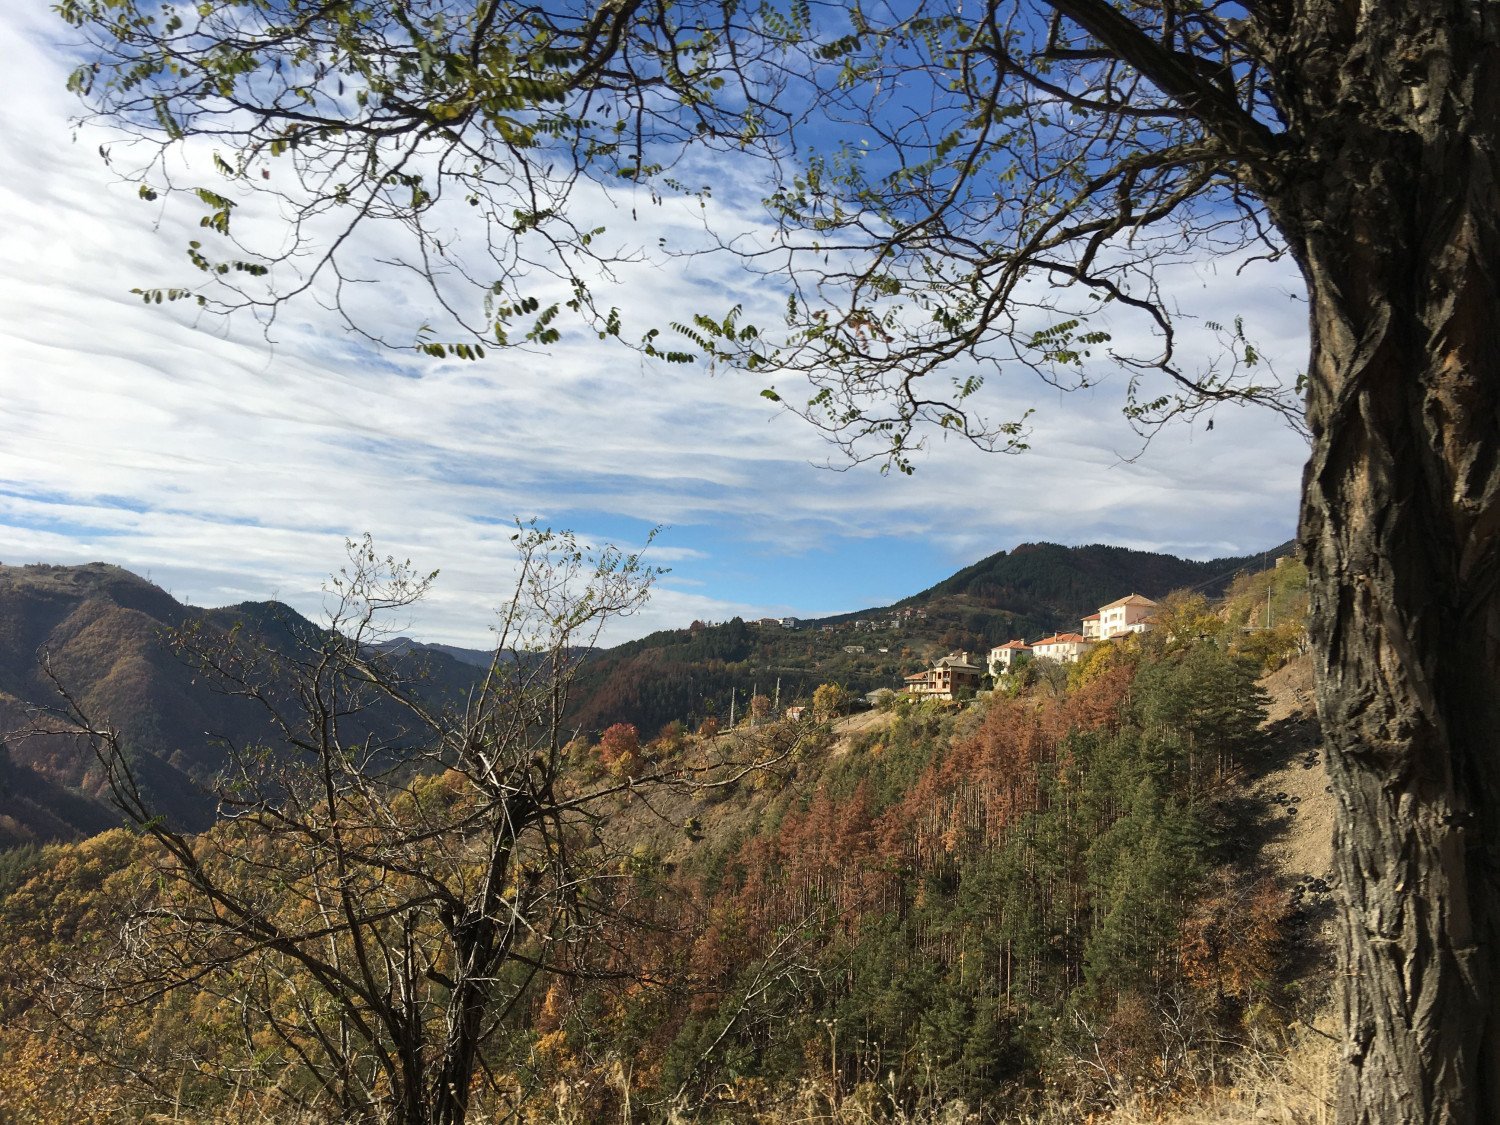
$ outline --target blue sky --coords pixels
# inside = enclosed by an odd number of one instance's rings
[[[269,342],[253,322],[197,319],[188,308],[143,305],[129,289],[184,280],[182,251],[198,212],[146,206],[96,156],[101,135],[69,126],[72,104],[52,22],[40,5],[9,5],[0,14],[0,153],[6,253],[0,259],[0,370],[0,562],[115,562],[202,606],[276,597],[316,616],[324,577],[340,565],[343,540],[370,532],[381,549],[443,572],[434,594],[402,625],[422,639],[481,646],[510,574],[510,521],[519,515],[632,549],[661,524],[649,557],[671,569],[647,610],[609,633],[610,642],[700,618],[845,612],[905,597],[986,555],[1024,541],[1107,542],[1201,558],[1259,550],[1291,536],[1305,445],[1269,412],[1221,409],[1213,428],[1180,426],[1161,434],[1143,454],[1121,415],[1123,375],[1071,396],[1024,381],[997,388],[999,415],[1035,408],[1031,452],[1006,458],[935,440],[912,478],[822,468],[831,455],[816,433],[762,398],[756,377],[657,366],[614,344],[571,338],[547,352],[507,352],[475,365],[369,352],[315,307],[298,308]],[[1174,267],[1173,296],[1190,316],[1230,322],[1237,314],[1284,375],[1300,370],[1306,352],[1304,304],[1289,269],[1226,261]],[[720,262],[625,270],[621,302],[656,308],[714,307],[752,281]],[[366,297],[401,316],[420,308],[420,294],[386,286]],[[688,219],[661,208],[643,217],[641,245]],[[710,222],[750,222],[725,204]]]

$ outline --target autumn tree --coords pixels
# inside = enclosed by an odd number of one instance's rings
[[[615,723],[601,734],[597,750],[601,762],[612,772],[618,775],[630,776],[639,769],[641,748],[637,728],[631,723]]]
[[[139,0],[63,0],[58,11],[92,41],[72,85],[145,146],[143,195],[184,187],[205,207],[203,240],[188,247],[195,283],[144,290],[144,297],[274,312],[285,299],[311,291],[339,307],[345,278],[368,276],[358,232],[380,222],[407,236],[407,249],[377,256],[430,282],[447,336],[392,340],[438,353],[557,338],[568,315],[671,361],[696,356],[806,376],[812,391],[766,388],[852,455],[907,470],[927,425],[995,450],[1025,445],[1024,418],[985,419],[984,380],[1016,369],[1075,387],[1107,356],[1130,372],[1125,412],[1143,430],[1226,403],[1263,402],[1306,427],[1312,444],[1301,508],[1322,721],[1339,812],[1345,1072],[1340,1115],[1345,1122],[1475,1122],[1500,1118],[1497,958],[1500,882],[1488,857],[1500,841],[1500,581],[1500,351],[1494,345],[1500,192],[1491,168],[1500,122],[1496,11],[1481,0],[1193,0],[935,0],[888,9],[850,3],[526,5],[500,0],[214,0],[178,7]],[[726,172],[754,159],[769,209],[764,230],[723,232],[721,241],[783,284],[784,324],[751,323],[739,309],[681,318],[680,344],[597,301],[600,268],[627,251],[569,205],[583,180],[697,194],[679,159],[712,146]],[[1258,253],[1292,260],[1305,280],[1312,340],[1303,400],[1273,377],[1241,325],[1225,326],[1218,360],[1186,353],[1163,267],[1221,254],[1237,265]],[[274,192],[290,226],[245,249],[235,209],[250,191]],[[221,180],[183,181],[174,145],[218,146]],[[354,327],[381,337],[381,323],[345,306]]]
[[[636,556],[588,552],[567,535],[527,529],[517,536],[521,559],[517,591],[498,616],[495,657],[471,696],[446,702],[425,698],[419,680],[375,649],[385,619],[425,594],[432,579],[359,543],[333,587],[339,602],[329,625],[284,647],[185,632],[175,641],[212,684],[261,706],[280,736],[276,745],[227,745],[217,826],[198,837],[183,833],[157,814],[138,784],[117,733],[68,699],[68,717],[91,743],[114,801],[150,844],[151,875],[123,908],[114,947],[101,946],[54,982],[75,996],[69,1022],[82,1034],[109,1009],[189,993],[229,1007],[245,1038],[240,1054],[207,1047],[180,1078],[146,1084],[141,1094],[180,1098],[204,1085],[231,1090],[253,1071],[285,1112],[334,1112],[342,1119],[410,1125],[459,1125],[477,1088],[497,1081],[484,1060],[502,1045],[536,978],[588,975],[588,940],[599,926],[599,909],[628,914],[599,831],[599,807],[626,784],[612,779],[591,788],[565,780],[562,718],[576,664],[609,619],[639,607],[654,575]]]
[[[812,706],[813,715],[816,721],[827,722],[840,715],[849,702],[849,693],[840,685],[832,683],[825,683],[818,686],[813,693]]]

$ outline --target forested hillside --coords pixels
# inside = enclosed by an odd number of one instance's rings
[[[186,607],[149,581],[106,563],[82,566],[0,566],[0,780],[0,846],[77,837],[119,822],[119,815],[103,799],[103,780],[87,744],[74,736],[77,716],[68,716],[63,690],[92,722],[118,727],[140,782],[158,811],[192,827],[207,827],[215,805],[206,788],[224,765],[226,745],[275,745],[278,734],[255,702],[213,686],[183,642],[191,635],[195,652],[228,651],[232,645],[284,654],[320,629],[280,603],[253,603],[217,609]],[[423,651],[409,657],[395,656],[435,694],[462,694],[478,671],[439,652]]]
[[[681,724],[648,741],[624,724],[569,745],[561,793],[614,792],[585,819],[559,819],[556,843],[527,853],[505,895],[515,906],[568,889],[578,919],[556,935],[534,928],[501,964],[505,1003],[491,1010],[470,1120],[768,1120],[1012,1120],[1032,1110],[1081,1123],[1125,1103],[1163,1108],[1225,1075],[1241,1044],[1275,1042],[1318,1001],[1326,870],[1295,869],[1283,852],[1322,783],[1268,790],[1272,777],[1319,777],[1317,731],[1281,671],[1274,724],[1260,678],[1300,658],[1306,574],[1291,565],[1241,578],[1221,605],[1193,595],[1169,599],[1153,632],[1100,646],[1082,664],[1018,678],[969,706],[899,701],[886,711],[838,718],[839,693],[820,692],[815,713],[796,723],[764,715],[735,729],[689,734]],[[0,1044],[10,1064],[0,1086],[0,1117],[120,1121],[169,1110],[181,1120],[347,1118],[353,1090],[378,1102],[384,1085],[333,1066],[350,1041],[435,1058],[448,1031],[443,1012],[460,969],[444,951],[467,922],[440,903],[379,911],[409,863],[453,864],[456,878],[483,854],[467,825],[474,796],[457,773],[414,779],[380,823],[361,813],[349,846],[382,856],[390,874],[370,883],[362,943],[337,938],[350,977],[312,975],[293,945],[253,944],[232,960],[209,961],[169,924],[195,901],[178,859],[123,831],[25,854],[10,866],[0,913]],[[230,824],[212,830],[196,854],[254,857],[237,886],[284,935],[306,928],[320,875],[299,857]],[[382,850],[382,832],[430,822],[455,826],[413,850]],[[389,1028],[366,1020],[406,1012]]]
[[[946,598],[961,598],[969,603],[1025,618],[1043,612],[1056,615],[1062,625],[1132,590],[1156,599],[1176,589],[1194,590],[1214,598],[1225,591],[1237,573],[1264,570],[1269,562],[1292,552],[1294,543],[1284,543],[1258,554],[1196,561],[1169,555],[1098,544],[1071,548],[1041,541],[1017,546],[975,563],[900,606],[918,602],[939,602]],[[1006,639],[990,633],[996,643]]]
[[[86,746],[68,733],[74,726],[59,687],[94,721],[117,726],[155,808],[184,824],[206,827],[215,805],[206,788],[223,766],[226,745],[274,744],[277,735],[253,701],[212,689],[180,645],[183,630],[196,632],[198,652],[235,643],[285,655],[320,628],[279,602],[249,603],[215,610],[184,606],[159,587],[116,566],[0,566],[0,803],[0,847],[80,837],[119,821],[102,797],[103,781]],[[670,722],[727,721],[733,708],[743,715],[757,693],[782,706],[808,701],[819,683],[836,682],[852,693],[901,685],[901,678],[935,653],[1055,630],[1123,592],[1138,591],[1154,597],[1183,586],[1216,593],[1253,560],[1239,557],[1203,563],[1118,548],[1032,544],[992,556],[896,606],[803,623],[796,629],[733,621],[668,631],[590,655],[572,689],[569,723],[593,735],[620,721],[653,735]],[[484,672],[484,653],[399,639],[373,646],[434,697],[461,699]]]
[[[1223,593],[1238,574],[1262,570],[1267,562],[1291,553],[1291,543],[1258,554],[1199,562],[1166,555],[1101,545],[1074,547],[1035,542],[981,560],[931,588],[889,606],[801,622],[797,629],[733,621],[662,632],[599,654],[580,680],[576,720],[587,730],[626,720],[649,732],[674,719],[694,723],[706,717],[727,718],[733,694],[742,708],[753,693],[779,694],[780,703],[805,702],[819,682],[838,682],[859,695],[881,687],[901,688],[902,676],[936,655],[963,648],[977,654],[1012,638],[1034,639],[1060,629],[1078,629],[1079,618],[1132,591],[1156,599],[1183,588],[1215,597]]]

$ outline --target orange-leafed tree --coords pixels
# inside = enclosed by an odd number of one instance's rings
[[[614,724],[603,731],[596,749],[601,761],[610,772],[618,776],[633,776],[641,766],[641,747],[638,730],[633,724],[622,722]]]

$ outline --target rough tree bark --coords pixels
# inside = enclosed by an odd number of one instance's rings
[[[1497,852],[1500,842],[1500,526],[1500,196],[1495,160],[1500,113],[1500,60],[1493,7],[1471,2],[1347,5],[1309,0],[1299,15],[1300,66],[1281,68],[1282,82],[1300,84],[1281,101],[1305,114],[1290,122],[1299,164],[1267,198],[1308,279],[1313,341],[1307,407],[1315,448],[1306,472],[1300,532],[1310,564],[1319,703],[1338,813],[1335,861],[1349,908],[1341,918],[1340,947],[1346,1041],[1338,1118],[1347,1125],[1468,1125],[1500,1120],[1500,997],[1496,997]]]

